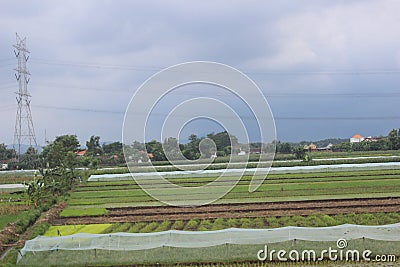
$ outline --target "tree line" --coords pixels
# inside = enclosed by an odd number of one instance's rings
[[[14,160],[17,156],[15,150],[7,148],[5,144],[0,144],[0,160],[9,162],[9,168],[22,168],[26,169],[33,168],[50,168],[61,167],[69,169],[80,167],[96,168],[99,166],[104,166],[125,165],[125,159],[123,153],[123,148],[133,157],[127,160],[137,162],[143,161],[149,158],[153,161],[166,161],[169,159],[180,159],[180,155],[189,160],[195,160],[202,157],[209,158],[212,156],[223,157],[233,155],[237,155],[242,149],[248,153],[252,149],[259,149],[257,153],[264,153],[270,144],[264,146],[260,143],[240,144],[237,138],[233,135],[225,131],[218,133],[211,133],[204,137],[199,137],[193,134],[188,137],[188,142],[184,144],[179,143],[177,139],[172,137],[165,139],[162,143],[156,140],[143,143],[135,141],[130,145],[125,145],[120,142],[106,143],[101,144],[99,136],[92,135],[86,143],[86,148],[82,148],[76,135],[64,135],[56,137],[54,141],[44,146],[42,152],[38,153],[34,148],[30,147],[20,158],[19,162]],[[400,149],[400,129],[392,129],[387,136],[382,137],[375,141],[365,141],[356,143],[342,142],[333,145],[331,150],[344,152],[359,151],[392,150],[396,150]],[[301,159],[306,158],[308,152],[304,148],[304,142],[295,143],[272,141],[277,153],[286,154],[292,154],[297,158]],[[86,153],[79,154],[78,152],[85,150]],[[263,146],[265,151],[260,151]]]

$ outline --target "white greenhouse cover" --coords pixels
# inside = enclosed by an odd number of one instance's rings
[[[365,238],[374,240],[389,241],[400,241],[400,223],[395,224],[378,226],[366,226],[347,224],[330,227],[288,227],[269,229],[241,229],[235,228],[213,231],[185,231],[171,230],[162,232],[148,233],[124,233],[102,234],[87,234],[81,233],[72,235],[55,237],[49,237],[39,236],[34,239],[26,241],[25,245],[20,252],[19,259],[29,252],[33,252],[59,250],[91,250],[95,249],[106,250],[143,250],[162,247],[197,248],[214,246],[226,244],[247,245],[251,245],[264,244],[294,240],[317,241],[336,241],[339,239],[351,240]]]
[[[382,169],[400,168],[400,162],[388,162],[386,163],[372,163],[350,164],[319,165],[309,166],[278,167],[271,167],[269,173],[272,174],[286,173],[307,172],[332,171],[350,170],[354,171],[358,170],[375,169],[373,168]],[[184,175],[190,175],[199,176],[217,174],[225,173],[227,174],[231,173],[233,175],[238,173],[242,174],[244,169],[218,169],[216,170],[205,170],[191,171],[149,172],[114,174],[91,175],[88,180],[89,181],[129,180],[132,179],[132,175],[139,177],[158,178],[160,174],[161,176],[180,177]],[[246,168],[244,174],[249,175],[253,174],[256,170],[263,172],[268,171],[268,168]]]

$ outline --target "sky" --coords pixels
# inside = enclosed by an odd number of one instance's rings
[[[12,144],[17,106],[15,96],[18,86],[14,73],[17,62],[14,54],[15,34],[25,38],[30,55],[27,64],[31,77],[28,87],[31,97],[31,108],[37,141],[41,145],[62,134],[76,134],[83,145],[91,135],[99,135],[102,141],[121,141],[124,114],[133,95],[148,78],[167,67],[189,61],[210,61],[225,64],[241,71],[256,83],[267,100],[275,120],[277,140],[286,141],[316,140],[334,137],[348,138],[357,133],[366,136],[386,135],[391,129],[400,127],[399,101],[400,97],[400,1],[393,0],[299,1],[124,1],[74,1],[37,1],[3,0],[0,4],[0,107],[1,120],[0,143]],[[176,105],[194,96],[217,98],[231,104],[244,119],[248,111],[242,108],[236,97],[211,86],[189,88],[173,91],[157,108],[157,114],[168,114]],[[215,122],[194,120],[183,126],[179,140],[185,140],[190,132],[200,135],[221,130],[221,125]],[[247,130],[251,134],[256,127],[250,122]],[[155,134],[149,136],[156,139],[158,128],[154,127]],[[160,125],[161,120],[154,120],[154,126]]]

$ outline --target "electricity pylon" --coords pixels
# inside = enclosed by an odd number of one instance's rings
[[[15,55],[18,60],[18,65],[15,70],[16,72],[15,76],[18,82],[19,86],[18,92],[16,92],[17,97],[16,98],[18,106],[17,108],[15,128],[13,145],[18,155],[18,161],[20,160],[21,150],[21,144],[27,144],[31,147],[37,148],[37,145],[34,128],[31,112],[30,105],[30,96],[28,92],[27,86],[29,82],[30,78],[30,74],[27,68],[26,64],[29,57],[29,52],[26,47],[26,37],[22,39],[16,33],[16,44],[12,46],[17,50],[14,50]]]

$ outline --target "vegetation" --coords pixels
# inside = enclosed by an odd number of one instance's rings
[[[112,224],[93,224],[89,225],[70,225],[54,226],[50,226],[46,232],[45,231],[44,236],[62,236],[74,234],[79,233],[98,234],[103,233],[111,233],[108,229],[112,227]]]
[[[371,170],[367,171],[353,171],[275,174],[270,174],[261,187],[255,193],[249,193],[247,189],[252,176],[244,176],[234,189],[216,203],[223,203],[269,201],[288,201],[312,199],[328,199],[352,197],[393,196],[398,195],[400,187],[400,170]],[[143,191],[134,181],[116,181],[114,182],[86,182],[79,184],[70,195],[69,206],[62,212],[62,216],[89,216],[93,214],[106,214],[104,208],[111,207],[143,206],[148,205],[161,205]],[[187,178],[173,178],[173,183],[183,186],[198,186],[213,181],[216,177],[195,177]],[[219,185],[223,186],[225,181],[221,181]]]
[[[45,146],[40,154],[34,149],[30,147],[20,158],[20,162],[16,161],[16,152],[12,149],[8,149],[4,144],[0,144],[0,160],[8,162],[10,168],[28,168],[48,167],[52,168],[57,167],[74,168],[78,166],[96,169],[100,166],[125,166],[123,148],[133,157],[129,159],[130,164],[137,164],[146,165],[149,154],[154,165],[164,165],[169,164],[165,152],[166,150],[169,159],[180,160],[180,152],[187,159],[191,160],[207,158],[215,154],[219,157],[213,159],[214,163],[227,163],[232,155],[238,162],[243,158],[235,156],[240,150],[256,152],[250,156],[250,161],[255,161],[262,157],[262,152],[270,151],[273,146],[277,154],[275,160],[305,159],[309,161],[315,152],[306,155],[304,147],[308,142],[293,143],[274,141],[270,144],[253,143],[247,144],[240,144],[237,138],[225,131],[216,134],[211,133],[204,137],[199,137],[193,134],[188,137],[188,143],[181,144],[174,138],[168,138],[162,142],[154,140],[144,143],[135,141],[130,145],[124,145],[120,142],[106,143],[101,144],[99,136],[92,135],[86,143],[87,151],[80,156],[76,156],[77,152],[84,150],[80,145],[76,135],[65,135],[56,137],[54,141]],[[386,137],[381,137],[376,141],[367,141],[356,143],[350,143],[348,139],[328,139],[315,142],[316,146],[326,146],[328,142],[334,144],[331,151],[340,152],[377,151],[400,150],[400,142],[399,129],[392,129]],[[217,147],[210,146],[211,142],[202,142],[211,139]],[[203,146],[200,152],[199,146]]]
[[[162,221],[145,223],[141,222],[135,223],[95,224],[83,225],[73,225],[51,226],[44,235],[47,236],[54,236],[78,233],[87,233],[104,234],[121,232],[123,228],[125,232],[135,232],[140,233],[157,232],[169,230],[177,230],[198,231],[217,230],[229,228],[252,228],[257,229],[272,228],[276,228],[288,226],[311,227],[325,227],[339,225],[349,223],[349,224],[370,225],[384,225],[400,222],[400,213],[352,213],[347,214],[332,215],[318,214],[306,216],[261,217],[257,218],[237,218],[231,219],[219,218],[211,220],[209,219],[193,219],[185,221],[180,220],[174,221]]]
[[[92,208],[87,208],[75,209],[71,208],[67,209],[64,209],[60,214],[61,217],[76,217],[84,215],[87,216],[96,216],[103,215],[107,214],[107,210],[104,208],[100,208],[90,207]]]
[[[201,162],[216,153],[218,157],[208,169],[225,169],[230,158],[242,149],[248,151],[252,149],[256,151],[263,146],[259,143],[240,144],[235,137],[226,132],[199,137],[191,135],[187,144],[179,144],[176,139],[168,138],[161,143],[153,140],[145,144],[135,142],[129,146],[125,146],[119,142],[108,144],[101,144],[99,136],[92,135],[86,143],[86,153],[76,154],[82,150],[76,135],[66,135],[60,136],[46,146],[40,154],[30,147],[20,158],[20,162],[13,162],[15,151],[0,143],[0,160],[8,160],[10,168],[35,168],[39,170],[36,174],[18,174],[0,173],[0,182],[24,183],[27,187],[25,193],[0,193],[0,228],[13,227],[15,233],[0,241],[7,244],[17,241],[20,235],[30,227],[26,235],[29,239],[39,235],[64,235],[81,232],[96,233],[135,232],[143,233],[162,231],[173,229],[202,231],[223,229],[231,227],[248,228],[275,228],[289,225],[322,227],[346,223],[373,225],[394,223],[400,221],[399,213],[386,213],[295,216],[224,219],[200,219],[108,224],[51,226],[45,222],[37,223],[32,226],[41,214],[62,198],[68,198],[68,207],[61,212],[61,217],[98,216],[107,215],[107,208],[161,204],[150,197],[133,181],[97,182],[85,182],[86,178],[91,174],[128,172],[126,167],[110,170],[95,170],[100,166],[124,166],[123,149],[131,149],[134,155],[131,164],[139,171],[147,171],[145,162],[148,154],[152,154],[152,164],[156,165],[156,169],[165,171],[176,170],[167,160],[162,149],[163,145],[169,148],[169,158],[178,159],[179,149],[187,159],[197,159]],[[353,197],[400,196],[400,170],[370,170],[368,171],[350,171],[269,175],[263,184],[256,192],[249,194],[248,187],[251,176],[244,176],[233,190],[216,203],[272,201],[290,201],[310,199],[335,199]],[[388,135],[375,142],[352,143],[339,141],[333,146],[334,153],[326,152],[306,151],[301,143],[296,144],[275,142],[277,154],[273,166],[318,165],[323,158],[339,157],[345,159],[323,160],[323,164],[355,163],[400,161],[400,157],[346,159],[347,157],[370,156],[400,156],[400,146],[399,131],[394,129]],[[215,177],[191,177],[174,178],[173,182],[182,186],[199,186],[212,181]],[[257,167],[257,162],[266,160],[264,154],[251,154],[247,168]],[[46,255],[57,264],[62,259],[58,253]],[[112,265],[119,261],[104,257],[104,264]],[[213,251],[205,249],[213,260],[220,260]],[[207,139],[213,140],[216,145],[215,149],[207,144]],[[82,166],[93,169],[79,172],[76,168]],[[12,250],[7,259],[17,256],[16,250]],[[232,161],[239,162],[243,159],[239,156],[233,156]],[[79,251],[67,256],[79,259]],[[225,181],[221,181],[217,186],[224,186]],[[102,257],[99,252],[96,257]],[[158,188],[162,192],[166,189]]]

